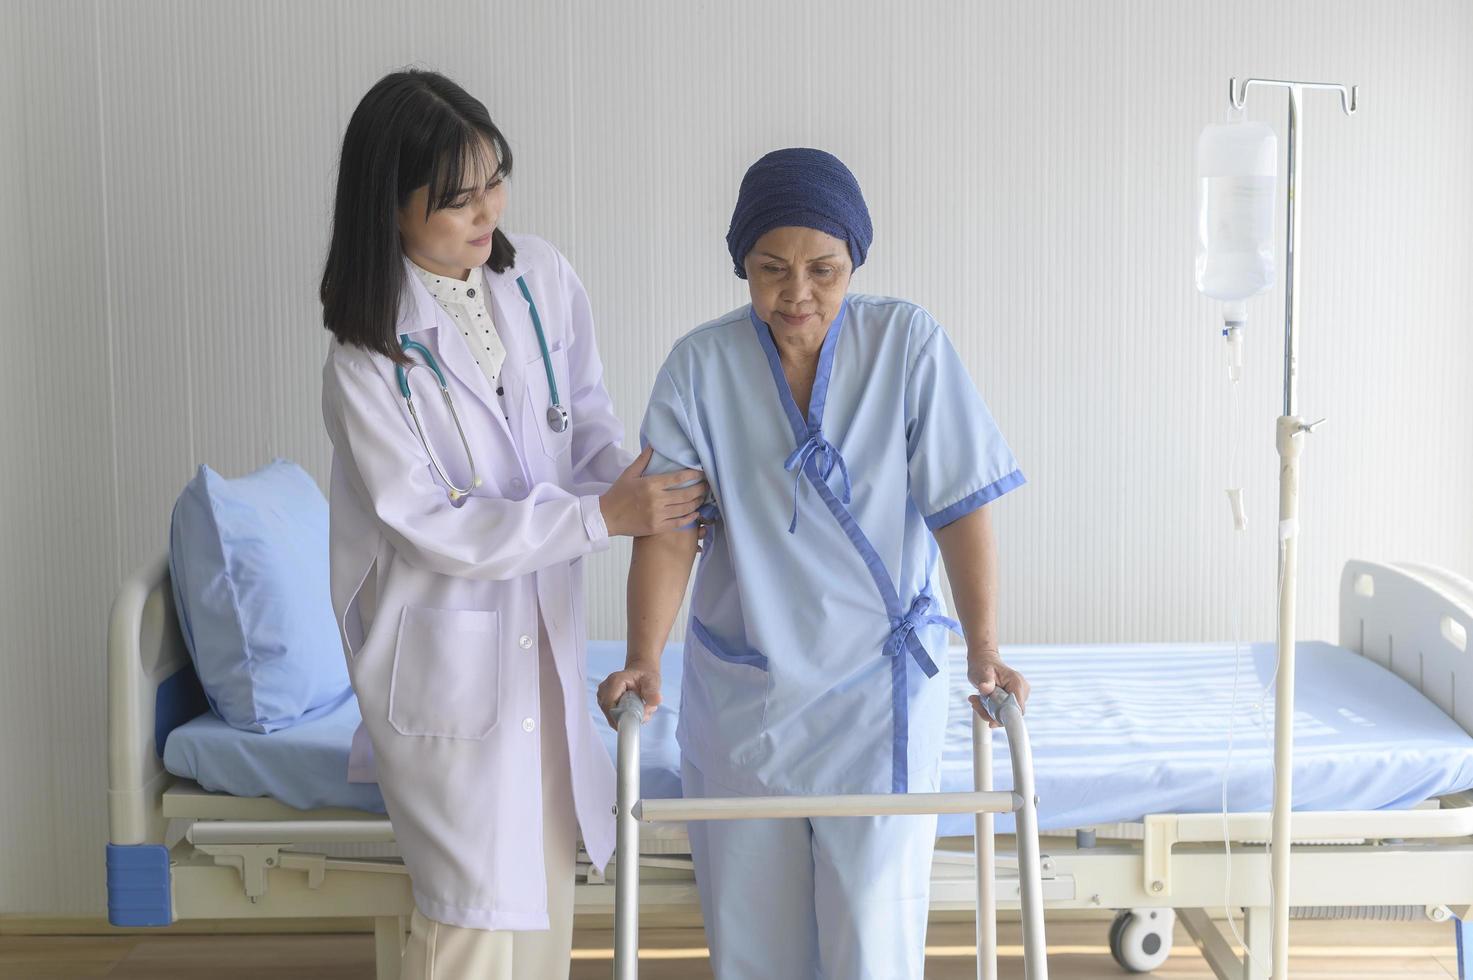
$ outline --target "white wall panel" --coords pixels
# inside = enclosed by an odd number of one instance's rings
[[[30,849],[55,845],[48,771],[53,759],[46,730],[37,723],[36,699],[50,690],[51,669],[44,652],[51,648],[47,621],[37,613],[46,587],[35,565],[47,539],[35,518],[49,494],[36,481],[43,439],[38,391],[48,380],[46,371],[14,369],[0,387],[0,446],[5,464],[0,465],[0,624],[0,718],[7,748],[0,752],[0,785],[27,787],[0,806],[0,825],[5,828],[0,848],[0,882],[5,882],[6,894],[35,894],[41,902],[54,902],[56,890],[46,879],[46,867],[33,860]],[[32,254],[33,208],[27,194],[0,193],[0,287],[5,298],[1,337],[8,351],[22,353],[38,316],[32,284],[38,265]],[[27,137],[26,25],[16,21],[0,38],[0,188],[25,188],[30,181],[33,144]]]
[[[17,455],[27,482],[25,502],[5,519],[25,523],[32,547],[3,559],[26,585],[28,602],[19,617],[26,646],[16,648],[7,628],[5,671],[18,670],[26,700],[5,720],[6,752],[21,755],[23,768],[19,786],[0,806],[5,852],[18,852],[19,874],[4,881],[0,908],[96,908],[104,781],[102,629],[119,572],[118,537],[123,520],[116,491],[117,443],[113,422],[113,342],[106,198],[101,177],[108,152],[102,140],[95,5],[79,2],[25,6],[6,24],[20,38],[24,131],[5,135],[23,144],[26,164],[22,182],[6,190],[20,193],[28,216],[28,239],[15,260],[30,266],[26,319],[7,327],[12,374],[35,373],[33,434]],[[12,806],[32,833],[19,841],[9,840]],[[43,827],[31,821],[38,803],[45,807]]]

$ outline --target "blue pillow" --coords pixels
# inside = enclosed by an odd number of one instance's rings
[[[254,473],[229,481],[203,464],[174,505],[170,537],[170,568],[174,597],[184,638],[210,706],[227,723],[240,730],[269,733],[334,708],[351,694],[340,638],[333,616],[329,587],[328,506],[312,478],[296,464],[280,459]]]

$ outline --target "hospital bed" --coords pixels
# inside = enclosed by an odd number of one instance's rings
[[[1044,842],[1042,895],[1048,908],[1118,910],[1108,935],[1117,959],[1126,968],[1145,971],[1166,958],[1178,917],[1220,977],[1266,978],[1271,735],[1263,692],[1274,666],[1272,645],[1134,644],[1007,648],[1006,655],[1034,684],[1028,713]],[[393,978],[412,899],[375,787],[345,781],[347,752],[358,714],[351,700],[334,715],[267,736],[235,732],[206,712],[175,619],[164,559],[125,581],[115,602],[109,633],[109,911],[117,925],[164,925],[184,919],[290,918],[374,920],[380,978]],[[1293,901],[1299,916],[1431,917],[1455,922],[1461,952],[1473,891],[1473,672],[1467,646],[1473,623],[1473,584],[1433,567],[1352,561],[1341,574],[1339,643],[1300,644],[1296,731]],[[640,828],[640,911],[647,918],[698,908],[684,827],[651,823]],[[665,660],[666,703],[641,733],[640,793],[645,800],[679,796],[678,757],[673,738],[680,660],[672,649]],[[942,817],[932,890],[933,910],[966,911],[976,903],[971,816]],[[952,649],[953,700],[941,789],[971,790],[973,756],[960,649]],[[613,913],[618,866],[601,876],[583,861],[577,891],[579,913]],[[1019,890],[1005,836],[999,840],[997,905],[1017,908]],[[1260,953],[1243,962],[1215,917],[1226,906],[1239,915],[1248,944]],[[589,684],[623,663],[621,644],[592,644]],[[1228,815],[1220,811],[1228,719],[1234,723]],[[994,744],[998,789],[1010,788],[1006,738]],[[996,830],[1011,833],[1011,817],[1001,815]],[[617,736],[603,725],[611,754]]]

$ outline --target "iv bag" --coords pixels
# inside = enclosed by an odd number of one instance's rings
[[[1205,127],[1198,139],[1198,210],[1195,279],[1198,290],[1216,300],[1241,301],[1268,289],[1274,283],[1274,264],[1272,246],[1273,212],[1277,162],[1276,135],[1271,127],[1257,122],[1236,122]]]

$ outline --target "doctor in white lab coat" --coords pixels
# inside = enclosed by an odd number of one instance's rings
[[[357,106],[344,139],[330,251],[321,285],[325,324],[335,336],[323,370],[323,415],[334,450],[330,493],[332,598],[367,739],[355,739],[355,768],[370,743],[377,776],[410,875],[417,907],[404,960],[404,978],[550,978],[568,976],[577,832],[596,866],[613,852],[614,772],[585,705],[586,645],[582,558],[607,547],[611,534],[643,535],[689,524],[707,489],[693,471],[643,478],[644,462],[620,448],[623,429],[606,392],[587,294],[565,257],[542,239],[498,231],[512,155],[481,104],[444,76],[408,70],[382,78]],[[455,416],[443,400],[434,367],[443,378]],[[400,386],[407,382],[419,425]]]

